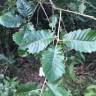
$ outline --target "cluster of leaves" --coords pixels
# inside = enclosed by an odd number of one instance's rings
[[[54,31],[59,18],[57,16],[53,15],[49,18],[49,25],[50,29],[46,29],[36,30],[30,19],[33,15],[36,8],[35,4],[27,2],[26,0],[17,0],[15,10],[10,10],[2,15],[0,17],[0,24],[8,28],[17,28],[19,29],[18,32],[14,33],[13,36],[13,41],[20,47],[17,47],[21,50],[27,51],[28,54],[36,54],[40,53],[42,57],[40,58],[42,66],[43,71],[45,75],[45,78],[49,81],[45,81],[47,86],[43,94],[41,89],[42,96],[43,96],[44,93],[44,96],[71,96],[71,95],[70,91],[68,91],[61,86],[60,86],[59,82],[60,80],[66,72],[65,70],[66,66],[65,67],[66,61],[66,57],[64,54],[64,52],[68,52],[73,49],[80,52],[90,53],[96,51],[96,30],[89,29],[85,29],[81,30],[81,29],[68,33],[64,33],[64,35],[63,36],[59,35],[62,34],[62,30],[59,30],[60,25],[58,28],[58,35],[55,29]],[[81,9],[83,10],[78,10],[82,13],[84,12],[85,8]],[[80,7],[84,7],[84,3],[83,5],[79,6]],[[25,96],[23,95],[16,95],[19,96]],[[30,95],[24,95],[27,96],[32,96]],[[32,95],[33,96],[33,92]],[[38,96],[38,94],[36,95]],[[59,37],[60,36],[62,37]]]
[[[85,1],[77,0],[68,0],[70,1],[66,0],[62,1],[64,0],[57,0],[56,2],[53,0],[57,5],[61,7],[65,6],[69,9],[73,11],[79,12],[79,13],[83,14],[85,12],[86,8],[86,2]]]
[[[5,78],[3,74],[0,74],[0,96],[40,96],[40,90],[41,90],[37,83],[33,82],[25,83],[27,84],[22,84],[19,82],[18,81],[16,78],[11,79],[7,77]],[[70,92],[71,91],[67,92],[63,87],[57,86],[59,85],[55,85],[48,83],[47,82],[47,86],[45,90],[41,96],[72,96]],[[95,95],[96,91],[96,85],[89,85],[86,89],[84,93],[84,96],[91,96]],[[63,95],[60,94],[62,93]]]
[[[30,96],[32,93],[32,96],[33,96],[34,93],[34,95],[35,96],[37,96],[35,94],[38,94],[34,91],[31,90],[35,89],[33,90],[37,89],[37,84],[35,83],[30,83],[32,82],[24,84],[20,84],[16,79],[16,78],[11,79],[7,77],[8,78],[3,77],[5,76],[1,74],[0,77],[0,96]]]
[[[16,81],[16,78],[11,79],[7,77],[6,79],[4,76],[5,75],[0,74],[0,96],[41,96],[39,95],[40,93],[40,89],[41,91],[40,86],[36,85],[38,84],[34,82],[29,82],[25,84],[21,84],[20,81],[19,83],[17,79]],[[47,86],[44,93],[43,92],[42,96],[51,96],[56,95],[54,96],[59,96],[62,94],[60,93],[65,94],[65,96],[67,96],[68,92],[64,89],[63,91],[62,88],[57,86],[58,85],[53,85],[49,83],[47,83]],[[58,92],[60,91],[61,93]]]
[[[0,95],[3,96],[10,96],[8,95],[14,96],[16,91],[15,87],[17,84],[17,82],[15,82],[15,79],[11,80],[8,78],[9,79],[5,80],[4,79],[0,81]],[[1,77],[1,76],[0,75],[0,77]]]

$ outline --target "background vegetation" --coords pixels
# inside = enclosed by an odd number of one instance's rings
[[[96,76],[95,78],[96,72],[96,59],[95,61],[96,53],[96,15],[96,1],[94,0],[38,0],[2,0],[0,3],[0,96],[95,96],[96,92]]]

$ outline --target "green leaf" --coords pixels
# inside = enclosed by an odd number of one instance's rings
[[[58,19],[56,15],[52,15],[49,19],[50,21],[49,25],[52,29],[53,28],[56,26]]]
[[[86,7],[85,5],[83,1],[79,6],[79,11],[82,15],[83,14],[86,8]]]
[[[45,90],[42,95],[43,96],[53,96],[53,94],[48,88],[46,89]]]
[[[84,96],[95,96],[96,94],[96,85],[89,85],[86,89],[84,93]]]
[[[4,14],[5,15],[0,16],[0,24],[8,28],[10,28],[19,27],[22,23],[23,19],[19,16],[11,12],[8,12]]]
[[[57,47],[53,46],[50,48],[42,54],[41,65],[42,63],[44,74],[45,72],[45,75],[49,81],[53,82],[54,81],[58,79],[63,75],[65,71],[64,68],[65,68],[64,63],[64,57],[62,53],[61,48],[56,46]]]
[[[20,29],[20,32],[16,32],[13,36],[13,39],[18,46],[19,44],[20,49],[24,50],[28,49],[26,50],[30,53],[38,53],[43,50],[52,42],[54,38],[53,33],[52,33],[47,30],[40,30],[36,31],[33,26],[32,24],[28,23],[28,24],[24,26],[24,27]]]
[[[59,86],[54,84],[48,83],[47,85],[54,95],[55,96],[70,96],[71,95],[70,92],[68,92],[65,88],[61,87],[59,87]]]
[[[35,5],[33,3],[32,5],[25,0],[17,0],[16,4],[18,12],[23,16],[26,17],[33,14],[34,13]]]
[[[39,96],[39,92],[36,92],[39,90],[35,90],[33,91],[22,93],[16,94],[16,96]]]
[[[15,61],[11,58],[6,57],[4,54],[0,54],[0,64],[10,64],[14,64]],[[1,63],[1,62],[2,62],[3,63]]]
[[[77,11],[77,6],[79,6],[75,3],[77,2],[70,2],[68,5],[69,8],[73,11]]]
[[[31,82],[24,84],[20,84],[17,89],[17,93],[29,92],[33,90],[36,90],[37,88],[37,84],[32,82]]]
[[[95,51],[96,51],[96,30],[86,29],[82,30],[80,30],[74,31],[64,35],[63,41],[67,46],[68,47],[71,49],[75,49],[76,51],[83,52],[90,52],[88,53]]]
[[[71,64],[69,64],[65,63],[67,64],[66,67],[66,76],[70,79],[74,81],[76,80],[74,69],[74,61],[73,64],[71,60],[71,62],[69,61],[70,62],[66,61],[69,63]]]
[[[16,92],[17,96],[31,96],[27,94],[32,94],[32,96],[38,96],[38,95],[35,95],[35,94],[38,94],[39,93],[38,86],[35,82],[30,82],[25,84],[21,84],[17,87],[17,92]],[[33,95],[34,94],[34,95]]]

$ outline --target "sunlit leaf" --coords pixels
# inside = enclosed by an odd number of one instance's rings
[[[20,49],[24,50],[28,49],[26,50],[30,53],[37,53],[43,50],[52,42],[54,38],[53,33],[52,33],[47,30],[40,30],[36,31],[33,26],[34,25],[31,25],[30,23],[24,26],[24,27],[20,29],[20,31],[15,33],[13,36],[13,41],[14,39],[15,43],[19,45]]]

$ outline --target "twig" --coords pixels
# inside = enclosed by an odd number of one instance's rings
[[[62,17],[62,24],[65,32],[67,33],[66,27],[64,22]]]
[[[49,18],[41,2],[39,2],[40,5],[48,21],[49,21]]]
[[[47,82],[46,77],[42,86],[41,93],[40,91],[40,96],[42,96],[45,86],[46,82]]]
[[[62,11],[60,10],[59,22],[57,35],[58,37],[57,43],[59,41],[60,29],[61,25],[60,27],[62,18],[61,14],[62,16]]]
[[[96,18],[93,16],[88,15],[84,14],[83,14],[69,10],[60,8],[55,6],[52,0],[50,0],[50,2],[52,6],[55,10],[59,10],[70,13],[78,15],[89,18],[95,20],[96,20]]]
[[[37,28],[39,20],[39,17],[38,19],[39,15],[39,13],[38,15],[40,8],[40,6],[37,10],[37,17],[36,24],[36,28]]]

